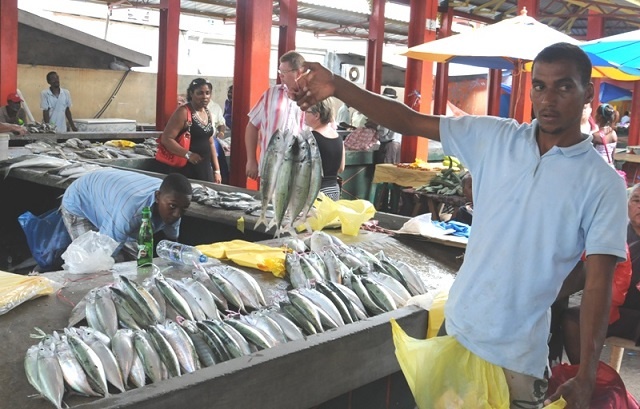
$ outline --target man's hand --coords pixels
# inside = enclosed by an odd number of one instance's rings
[[[77,132],[78,130],[76,126],[74,125],[76,124],[71,124],[71,129],[73,132]]]
[[[306,62],[302,65],[306,72],[297,78],[298,90],[294,93],[293,98],[303,111],[323,100],[335,94],[335,85],[333,73],[318,63]]]
[[[258,178],[258,165],[256,161],[254,160],[249,159],[247,160],[246,169],[246,176],[251,179],[257,180]]]
[[[562,396],[566,400],[567,404],[566,409],[589,409],[591,398],[594,386],[595,380],[591,380],[582,378],[574,377],[558,387],[555,393],[547,398],[544,403],[544,407],[557,400]]]
[[[20,136],[23,136],[27,134],[28,133],[26,127],[19,125],[15,125],[13,129],[12,128],[12,132],[16,133]]]

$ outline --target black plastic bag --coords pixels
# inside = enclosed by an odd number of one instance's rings
[[[28,211],[22,214],[18,217],[18,221],[25,233],[28,245],[35,260],[39,266],[44,271],[48,271],[61,268],[62,264],[62,260],[61,255],[72,241],[63,222],[61,211],[57,208],[48,211],[41,215],[37,216]]]

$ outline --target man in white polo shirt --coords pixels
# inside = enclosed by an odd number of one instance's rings
[[[70,94],[68,90],[60,87],[60,82],[58,74],[52,70],[46,75],[47,83],[51,86],[41,92],[41,108],[43,111],[43,122],[55,124],[57,132],[67,132],[67,120],[71,131],[78,131],[73,120],[70,108],[72,104]]]
[[[562,397],[568,402],[567,408],[588,408],[595,382],[596,370],[606,331],[614,265],[625,258],[626,199],[624,182],[592,147],[590,136],[580,133],[580,120],[584,104],[591,102],[594,95],[590,60],[579,47],[559,42],[542,50],[533,62],[531,100],[536,119],[529,123],[520,124],[513,120],[486,116],[450,118],[420,114],[397,102],[361,89],[317,64],[304,64],[308,71],[298,81],[301,91],[295,96],[302,110],[331,94],[362,112],[375,122],[405,135],[419,135],[441,141],[445,153],[460,158],[473,175],[474,221],[463,264],[452,286],[445,309],[445,331],[474,354],[503,369],[508,386],[511,408],[539,408]],[[550,309],[566,277],[578,262],[586,251],[586,283],[581,302],[581,364],[576,376],[560,386],[552,396],[546,396],[547,383],[545,372],[547,362]],[[465,365],[460,362],[447,362],[448,365]]]

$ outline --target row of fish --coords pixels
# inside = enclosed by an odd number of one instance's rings
[[[275,226],[276,230],[275,235],[279,236],[284,230],[295,236],[295,228],[306,221],[307,215],[316,199],[320,189],[322,177],[322,162],[319,149],[311,132],[305,131],[299,135],[294,135],[287,131],[283,132],[277,131],[270,139],[262,160],[260,172],[260,187],[262,210],[255,227],[264,224],[269,229]],[[269,209],[269,203],[273,205],[273,217],[267,226],[267,213]]]
[[[242,210],[249,214],[252,214],[261,208],[261,203],[252,196],[243,192],[228,192],[220,190],[216,190],[210,187],[197,184],[192,184],[193,191],[192,196],[192,200],[202,205],[229,210]]]
[[[108,159],[131,158],[154,157],[157,146],[156,140],[149,138],[145,139],[143,143],[133,144],[133,148],[127,147],[122,147],[115,144],[94,142],[87,140],[81,140],[77,138],[69,138],[63,142],[47,139],[41,139],[23,146],[35,154],[44,154],[59,157],[70,160],[83,158],[86,159]]]
[[[193,277],[185,277],[179,280],[163,276],[159,274],[140,283],[120,275],[114,285],[101,287],[90,290],[82,301],[75,306],[69,321],[69,326],[73,326],[85,319],[89,326],[112,337],[118,328],[143,329],[163,321],[167,318],[175,319],[179,316],[189,320],[219,319],[229,311],[246,313],[264,308],[267,304],[260,286],[250,274],[230,266],[221,265],[193,271]]]
[[[52,156],[44,155],[25,155],[0,162],[0,167],[4,173],[5,178],[13,168],[27,168],[43,170],[43,174],[50,174],[57,175],[63,178],[59,183],[63,183],[70,179],[74,179],[89,173],[106,168],[98,164],[69,160]]]

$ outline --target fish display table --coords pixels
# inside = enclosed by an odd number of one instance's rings
[[[422,337],[426,334],[427,312],[416,307],[405,307],[300,340],[291,342],[218,364],[188,374],[102,398],[68,396],[65,402],[72,408],[108,408],[165,409],[181,407],[187,402],[190,409],[211,408],[259,408],[297,409],[318,406],[325,408],[383,408],[389,401],[397,407],[410,407],[412,400],[395,357],[389,322],[393,317],[410,336]],[[67,324],[72,308],[90,289],[114,282],[114,272],[103,272],[81,276],[60,271],[43,274],[66,286],[58,293],[28,301],[0,317],[4,337],[0,347],[0,401],[3,407],[27,409],[45,409],[53,407],[48,401],[33,396],[36,392],[24,376],[23,362],[26,350],[38,341],[29,337],[36,326],[48,334],[62,330]],[[349,241],[371,252],[382,251],[414,266],[430,290],[436,289],[441,281],[451,279],[460,250],[423,242],[404,243],[381,233],[364,232]],[[281,296],[285,290],[284,282],[268,273],[245,269],[258,281],[268,302]],[[134,262],[115,264],[115,274],[123,274],[138,282],[150,275],[149,270],[137,271]],[[171,268],[163,259],[155,259],[156,264],[165,276],[177,278],[189,275],[189,269]],[[433,254],[447,255],[447,264],[425,255],[424,247],[430,247]],[[374,382],[376,387],[366,388]]]

